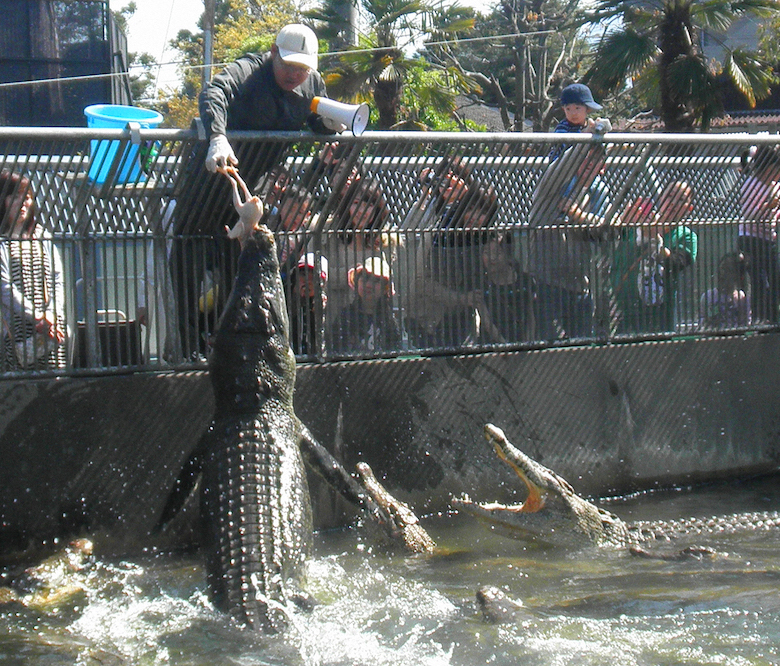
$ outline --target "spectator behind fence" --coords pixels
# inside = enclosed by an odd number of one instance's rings
[[[777,146],[761,145],[755,150],[743,155],[743,170],[747,175],[740,188],[740,202],[743,219],[738,232],[737,249],[743,252],[750,261],[751,295],[754,323],[777,323],[780,319],[780,263],[778,259],[777,236],[777,219],[780,212],[780,194],[778,183],[780,179],[780,151]]]
[[[302,176],[303,185],[312,193],[319,210],[323,207],[325,198],[334,197],[338,200],[345,196],[354,183],[365,176],[361,161],[361,145],[339,142],[328,142],[322,148],[318,156],[313,159],[311,164],[305,171]]]
[[[587,116],[589,112],[603,109],[602,105],[596,103],[588,86],[579,83],[575,83],[565,87],[562,91],[560,101],[565,117],[555,128],[555,133],[573,133],[602,131],[602,133],[611,129],[611,125],[607,119],[599,119],[600,126],[597,121]],[[569,146],[565,142],[554,146],[550,152],[549,157],[551,162],[557,160]]]
[[[402,224],[403,229],[421,229],[413,260],[414,272],[407,296],[407,323],[410,343],[413,348],[456,347],[475,340],[477,335],[474,298],[482,277],[481,250],[498,209],[498,201],[494,189],[481,183],[460,159],[455,158],[433,172],[422,172],[423,193]]]
[[[419,175],[419,180],[421,187],[421,193],[416,203],[412,205],[400,226],[401,230],[428,230],[439,227],[446,209],[455,205],[470,190],[478,189],[480,186],[463,160],[457,156],[448,159],[444,159],[434,168],[424,168]]]
[[[535,339],[535,320],[536,294],[533,278],[522,271],[518,262],[512,258],[511,247],[512,236],[508,234],[499,235],[493,234],[483,248],[481,257],[484,270],[484,286],[480,295],[485,308],[479,308],[481,318],[482,340],[486,342],[503,343],[530,341]]]
[[[529,215],[529,271],[537,281],[539,309],[538,334],[544,340],[590,337],[593,329],[593,302],[590,289],[591,258],[595,243],[609,237],[612,232],[609,222],[604,216],[609,205],[609,190],[600,175],[605,164],[606,154],[603,144],[577,144],[566,150],[560,158],[548,166],[535,189]]]
[[[402,343],[401,329],[392,307],[392,298],[394,290],[389,262],[381,257],[373,256],[349,271],[349,284],[355,293],[355,298],[349,305],[342,309],[333,324],[330,334],[329,349],[336,353],[360,354],[366,353],[400,351]]]
[[[349,282],[349,270],[358,265],[364,265],[370,256],[379,256],[392,265],[396,257],[397,235],[389,231],[390,213],[382,189],[377,182],[359,178],[353,182],[344,196],[340,197],[336,209],[325,225],[325,230],[321,239],[321,252],[329,261],[328,306],[328,324],[352,301],[354,294]]]
[[[289,288],[287,292],[287,304],[290,321],[290,339],[294,354],[319,356],[323,317],[327,304],[328,261],[325,257],[320,256],[318,261],[315,253],[311,252],[301,257],[289,276]],[[317,298],[320,294],[319,307]]]
[[[699,322],[701,330],[715,330],[749,326],[752,322],[751,299],[751,284],[749,260],[743,252],[732,252],[725,255],[718,264],[716,286],[702,294],[700,300],[700,317]]]
[[[693,210],[693,190],[686,181],[671,181],[664,189],[659,197],[657,214],[649,205],[634,206],[632,211],[623,214],[623,236],[615,252],[613,272],[614,290],[619,310],[617,332],[636,334],[674,331],[679,278],[682,271],[696,261],[698,242],[697,234],[681,223]]]
[[[287,187],[294,183],[292,175],[287,167],[281,164],[276,164],[269,172],[262,176],[254,192],[261,198],[269,214],[272,216],[277,214],[279,205],[282,197]]]
[[[277,207],[276,213],[271,215],[268,221],[268,225],[275,233],[280,266],[280,271],[283,281],[287,282],[288,275],[297,265],[300,258],[305,251],[307,235],[317,223],[317,216],[312,213],[312,199],[309,192],[297,184],[287,186],[282,194]]]
[[[29,178],[3,169],[0,173],[0,311],[3,321],[5,367],[12,370],[27,369],[62,368],[66,366],[68,330],[66,323],[63,266],[59,252],[46,231],[37,222],[34,195]]]

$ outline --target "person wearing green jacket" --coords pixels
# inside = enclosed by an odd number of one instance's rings
[[[660,194],[656,213],[651,206],[637,206],[623,215],[623,234],[614,255],[612,276],[614,293],[618,308],[617,332],[637,334],[674,331],[678,288],[680,273],[696,261],[698,246],[697,234],[682,222],[693,211],[693,190],[686,181],[677,180],[669,183]]]

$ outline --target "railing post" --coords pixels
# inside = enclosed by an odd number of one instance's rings
[[[86,367],[99,367],[101,363],[101,353],[97,315],[98,307],[97,284],[97,272],[95,268],[96,256],[96,246],[95,239],[85,235],[81,240],[81,255],[85,305],[85,337]]]

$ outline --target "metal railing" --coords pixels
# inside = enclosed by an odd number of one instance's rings
[[[741,160],[751,146],[780,143],[775,135],[644,135],[367,133],[360,137],[324,137],[301,133],[233,133],[241,174],[266,203],[266,223],[276,232],[291,324],[291,343],[300,360],[315,361],[634,341],[695,334],[738,334],[778,325],[777,245],[749,246],[741,233],[740,191],[747,177]],[[61,346],[46,340],[46,327],[21,324],[23,304],[3,300],[4,373],[71,374],[202,367],[235,272],[239,243],[227,239],[224,227],[235,222],[227,179],[204,171],[205,143],[190,131],[129,128],[124,130],[0,128],[0,169],[30,178],[40,223],[59,255],[61,290],[49,295],[67,337]],[[673,182],[683,182],[693,191],[693,207],[677,210],[668,229],[659,227],[665,192]],[[584,186],[583,164],[597,153],[604,156],[600,189]],[[0,243],[0,271],[19,248],[6,229]],[[771,206],[755,224],[768,235],[775,226]],[[549,152],[560,142],[571,148],[551,166]],[[18,347],[38,341],[33,360],[17,355]],[[574,203],[585,216],[573,215]],[[8,267],[3,279],[14,280]]]

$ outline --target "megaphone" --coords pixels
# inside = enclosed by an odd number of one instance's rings
[[[365,103],[353,105],[343,103],[324,97],[317,96],[312,99],[311,106],[311,111],[331,120],[342,124],[352,131],[355,136],[360,136],[366,128],[369,118],[369,106]]]

